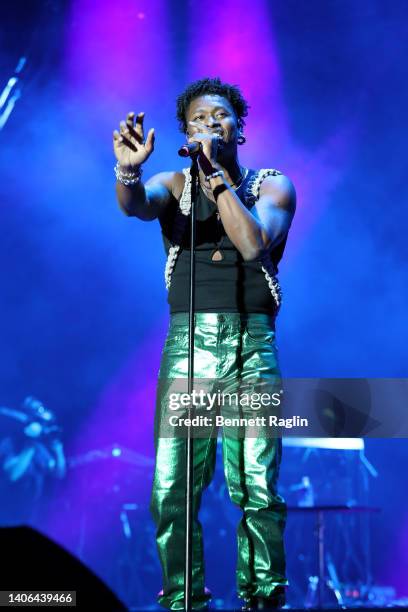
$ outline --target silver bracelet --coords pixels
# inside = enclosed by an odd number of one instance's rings
[[[115,166],[114,170],[117,181],[126,186],[132,186],[137,184],[140,180],[142,173],[142,169],[140,166],[136,171],[127,173],[122,170],[118,160]]]
[[[205,182],[209,183],[210,179],[217,178],[215,177],[220,177],[224,178],[224,171],[222,170],[218,170],[209,175],[205,176]]]

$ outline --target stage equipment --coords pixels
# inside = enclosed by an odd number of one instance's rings
[[[200,142],[195,142],[191,143],[186,143],[182,145],[178,151],[178,155],[182,157],[189,157],[194,156],[198,154],[202,148],[202,146]]]
[[[345,607],[346,602],[333,560],[330,554],[326,554],[325,543],[325,513],[345,514],[365,512],[379,512],[379,508],[362,506],[332,505],[313,505],[308,507],[290,506],[288,508],[289,513],[307,513],[316,516],[316,527],[315,534],[318,553],[318,576],[309,576],[308,591],[304,607],[321,609],[327,604],[331,604],[335,602],[341,607]]]
[[[360,438],[304,438],[284,437],[283,441],[284,451],[280,482],[280,489],[290,509],[290,520],[295,522],[287,534],[287,558],[291,584],[291,593],[296,605],[306,600],[309,606],[340,605],[342,601],[348,604],[345,585],[353,584],[358,591],[368,593],[372,584],[370,538],[370,514],[376,510],[369,505],[369,483],[372,477],[377,477],[377,471],[364,454],[364,440]]]
[[[188,344],[188,371],[187,392],[191,398],[193,388],[194,366],[194,321],[195,299],[195,254],[196,232],[196,206],[198,187],[198,158],[199,148],[197,153],[192,156],[192,161],[190,170],[191,178],[191,197],[190,220],[190,264],[189,287],[189,321]],[[186,523],[185,554],[184,606],[186,612],[191,611],[192,593],[192,560],[193,516],[193,489],[194,485],[193,478],[193,444],[192,429],[189,425],[187,428],[186,451],[186,492],[185,501]],[[191,404],[188,409],[192,418],[193,407]]]
[[[19,591],[76,591],[76,609],[85,611],[96,610],[107,612],[126,612],[126,607],[106,585],[82,563],[67,551],[44,535],[29,527],[14,527],[12,528],[0,528],[0,549],[3,562],[2,569],[2,590]]]

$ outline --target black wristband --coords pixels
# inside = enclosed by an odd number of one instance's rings
[[[225,183],[223,184],[218,185],[213,189],[213,193],[215,200],[216,202],[220,194],[229,189]]]

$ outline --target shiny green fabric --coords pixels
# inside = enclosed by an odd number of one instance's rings
[[[246,437],[227,435],[222,429],[224,471],[231,500],[241,508],[243,513],[237,532],[238,547],[237,580],[238,595],[245,599],[255,596],[269,597],[277,586],[287,586],[283,534],[286,518],[286,504],[276,489],[281,457],[281,439],[262,436]],[[151,503],[151,509],[157,528],[157,545],[163,573],[163,589],[158,600],[163,607],[175,610],[183,609],[185,522],[185,439],[176,436],[170,437],[168,431],[168,400],[171,381],[175,379],[186,379],[188,358],[188,313],[179,313],[171,316],[170,325],[161,360],[155,422],[156,465]],[[206,384],[216,389],[221,384],[228,390],[236,388],[237,383],[267,380],[280,388],[280,377],[273,319],[266,314],[212,313],[195,313],[195,344],[194,379],[206,379]],[[193,545],[193,609],[204,607],[211,596],[204,588],[204,568],[202,531],[198,516],[202,492],[210,483],[214,472],[217,440],[215,435],[194,439],[194,512]]]

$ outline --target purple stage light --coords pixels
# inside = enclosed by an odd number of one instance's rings
[[[98,114],[101,110],[109,108],[111,102],[142,102],[154,91],[166,91],[170,85],[170,70],[163,70],[164,59],[169,55],[168,4],[164,0],[147,3],[124,0],[118,3],[107,0],[96,3],[91,0],[77,0],[72,4],[69,24],[67,30],[65,61],[68,91],[72,95],[81,97],[82,102],[94,103],[94,113]]]

